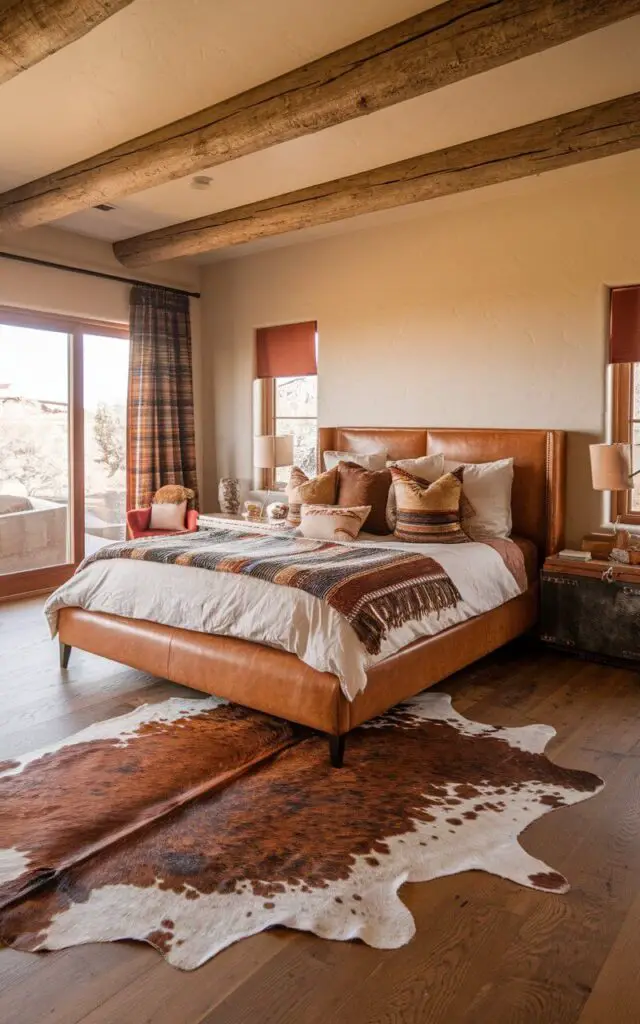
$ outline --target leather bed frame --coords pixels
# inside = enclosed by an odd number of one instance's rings
[[[72,646],[190,687],[328,733],[333,765],[342,764],[345,735],[359,724],[454,673],[530,629],[538,617],[538,583],[534,565],[527,591],[500,607],[413,644],[370,669],[366,689],[350,703],[343,695],[336,677],[305,665],[295,655],[245,640],[207,634],[75,608],[63,608],[58,616],[62,666],[66,666]],[[485,462],[514,457],[514,479],[512,497],[513,535],[534,543],[539,560],[561,548],[564,520],[565,432],[559,431],[504,429],[358,428],[336,427],[319,430],[319,464],[325,450],[365,452],[375,447],[385,447],[390,459],[412,458],[442,451],[446,458],[466,462]]]

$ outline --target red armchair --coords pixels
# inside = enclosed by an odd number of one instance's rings
[[[185,527],[182,531],[164,530],[150,530],[149,526],[151,515],[151,507],[133,509],[127,512],[127,520],[129,536],[133,539],[156,536],[167,536],[196,532],[198,528],[198,514],[196,510],[187,509]]]

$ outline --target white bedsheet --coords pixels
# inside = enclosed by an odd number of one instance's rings
[[[370,540],[365,537],[355,542],[422,552],[440,562],[463,597],[456,607],[409,622],[390,632],[377,655],[369,655],[344,617],[324,602],[300,590],[249,577],[191,567],[125,559],[100,560],[84,567],[50,596],[45,608],[52,635],[56,635],[58,611],[64,607],[79,607],[89,611],[107,613],[208,633],[237,637],[288,651],[315,669],[336,674],[346,697],[351,700],[366,686],[366,673],[371,665],[390,656],[417,639],[429,636],[492,609],[517,596],[521,589],[497,552],[483,543],[410,545],[392,539]]]

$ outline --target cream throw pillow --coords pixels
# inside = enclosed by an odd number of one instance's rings
[[[166,503],[152,503],[149,529],[154,530],[173,530],[180,531],[185,529],[185,519],[186,515],[187,501],[185,500],[181,502],[172,504]]]
[[[513,459],[509,458],[488,463],[462,463],[445,460],[444,468],[445,472],[450,472],[462,466],[464,470],[463,481],[463,493],[473,507],[470,511],[461,503],[462,524],[466,534],[475,540],[491,538],[509,538],[512,527],[511,496],[513,477]]]
[[[342,451],[325,451],[323,457],[326,470],[330,470],[337,466],[339,462],[352,462],[365,469],[373,471],[381,470],[385,468],[387,455],[387,451],[383,449],[379,451],[367,454],[359,454],[354,452]]]
[[[300,524],[301,508],[302,503],[314,504],[335,505],[337,492],[338,474],[336,467],[311,479],[298,467],[293,466],[286,492],[289,504],[289,509],[287,521],[290,525],[296,526]]]
[[[371,510],[371,506],[345,507],[303,504],[301,510],[300,531],[305,538],[329,541],[351,541],[356,539]]]
[[[432,483],[439,479],[444,473],[444,456],[440,453],[411,459],[390,461],[386,464],[388,468],[395,467],[402,469],[415,477],[428,483]],[[388,496],[386,512],[387,523],[391,534],[395,530],[397,518],[397,505],[394,485],[392,484]]]

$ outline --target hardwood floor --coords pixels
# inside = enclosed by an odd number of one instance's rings
[[[92,945],[37,956],[0,949],[0,1020],[5,1024],[360,1024],[534,1024],[636,1024],[640,1019],[640,997],[637,977],[640,952],[640,676],[637,672],[582,662],[517,643],[455,676],[440,687],[453,695],[455,708],[475,720],[498,724],[551,723],[559,733],[549,748],[554,761],[599,773],[607,782],[604,792],[587,802],[560,810],[533,824],[522,837],[525,848],[567,875],[573,887],[565,897],[535,892],[486,874],[471,872],[403,888],[402,895],[417,921],[417,937],[402,950],[378,951],[360,944],[323,941],[309,934],[283,930],[261,934],[231,947],[197,971],[186,974],[168,966],[152,949],[131,943]],[[59,674],[57,646],[48,639],[39,599],[0,605],[0,760],[68,735],[95,721],[126,712],[138,704],[191,691],[74,650],[65,682]]]

